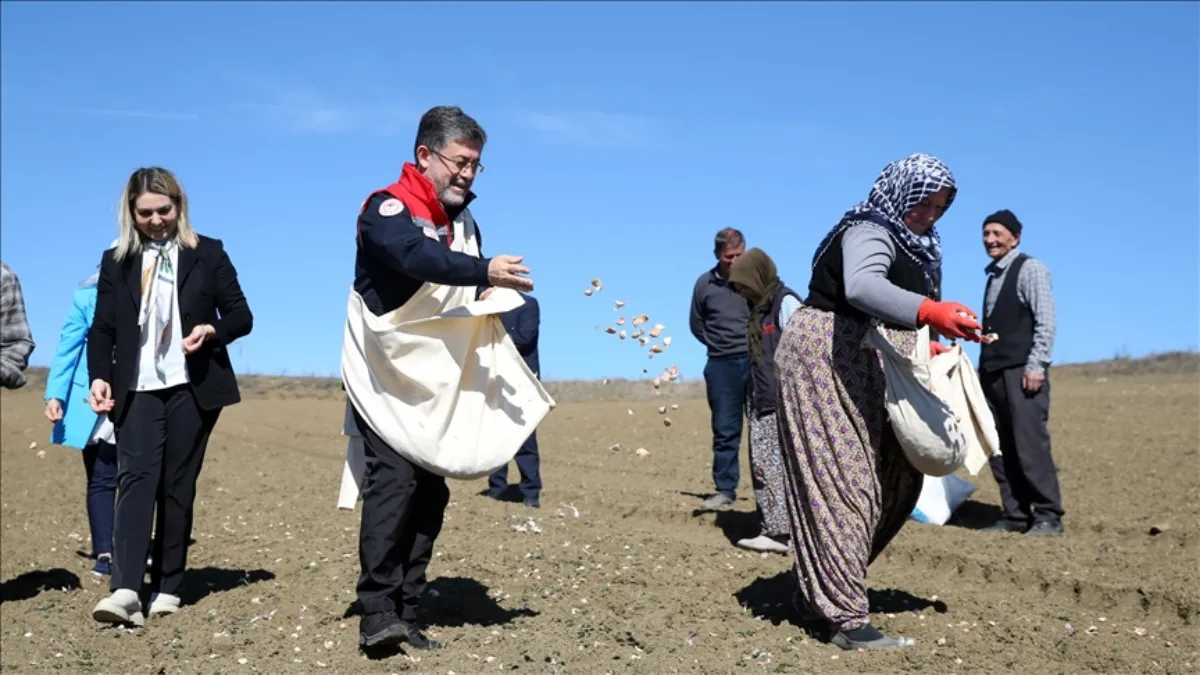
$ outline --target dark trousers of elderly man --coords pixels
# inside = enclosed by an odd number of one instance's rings
[[[998,339],[981,347],[979,366],[982,389],[994,416],[1001,445],[1001,456],[991,458],[990,465],[1001,495],[1003,516],[987,530],[1040,536],[1063,534],[1063,507],[1048,425],[1051,390],[1049,373],[1050,355],[1055,328],[1055,315],[1049,273],[1042,262],[1018,251],[1010,231],[992,231],[1012,241],[1008,247],[988,248],[994,262],[987,267],[989,278],[985,294],[983,324],[985,334],[994,334]],[[1020,235],[1020,224],[1009,212],[998,212],[985,225],[985,243],[988,223],[999,220]]]

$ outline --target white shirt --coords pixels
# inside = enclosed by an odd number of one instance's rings
[[[134,391],[149,391],[165,389],[189,382],[186,360],[182,347],[183,340],[178,297],[179,278],[177,273],[175,280],[169,291],[161,285],[162,292],[172,292],[172,318],[165,358],[162,364],[165,372],[165,377],[159,375],[155,362],[154,346],[149,337],[153,322],[148,322],[142,327],[139,360],[134,380]],[[173,269],[178,273],[178,257],[179,246],[171,246],[169,253]],[[156,261],[156,257],[152,255],[142,255],[143,275]]]

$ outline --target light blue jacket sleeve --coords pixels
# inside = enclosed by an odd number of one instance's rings
[[[67,398],[77,365],[84,354],[85,340],[91,323],[85,303],[85,295],[77,292],[73,297],[73,303],[63,327],[50,368],[44,400],[57,399],[64,402]]]

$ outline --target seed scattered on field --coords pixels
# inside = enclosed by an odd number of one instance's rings
[[[36,454],[35,456],[39,459],[44,459],[46,456],[46,452],[43,450],[39,450]]]
[[[35,441],[33,442],[31,442],[30,446],[29,446],[31,450],[33,450],[37,448],[37,442]]]
[[[643,458],[647,457],[651,453],[644,448],[639,448],[634,452],[639,458]]]
[[[672,421],[668,418],[664,418],[663,420],[664,426],[668,427],[672,426]]]
[[[665,414],[667,410],[667,406],[660,406],[657,411],[661,414]]]
[[[614,444],[609,447],[610,452],[611,451],[616,451],[620,449],[620,444]]]
[[[679,409],[679,405],[677,404],[673,404],[669,407],[673,410],[675,410]]]

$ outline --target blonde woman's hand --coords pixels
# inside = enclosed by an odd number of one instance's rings
[[[44,412],[47,419],[52,423],[56,423],[63,418],[63,412],[61,402],[57,399],[51,399],[46,402],[46,406]]]
[[[194,327],[190,335],[185,338],[183,342],[183,350],[185,354],[193,354],[199,349],[206,340],[215,336],[215,329],[210,324],[201,324]]]
[[[115,403],[112,397],[110,385],[106,382],[99,379],[93,381],[90,391],[90,404],[94,412],[100,414],[110,412],[113,408]]]

